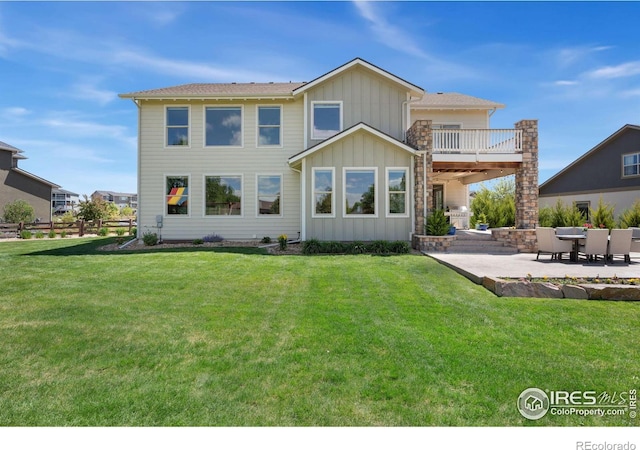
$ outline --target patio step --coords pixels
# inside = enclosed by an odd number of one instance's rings
[[[446,253],[488,254],[518,254],[517,248],[501,243],[494,239],[490,233],[462,230],[456,232],[456,238],[451,244]]]

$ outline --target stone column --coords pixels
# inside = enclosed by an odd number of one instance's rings
[[[417,120],[406,133],[407,144],[421,152],[414,157],[414,214],[415,220],[414,229],[416,234],[420,235],[424,234],[425,219],[428,209],[428,204],[424,204],[432,198],[432,155],[433,141],[431,127],[431,120]],[[427,191],[427,198],[424,197],[425,186]]]
[[[538,224],[539,205],[538,202],[538,120],[521,120],[515,124],[515,128],[522,131],[522,153],[523,161],[519,169],[517,169],[515,179],[515,206],[516,210],[515,221],[515,225],[517,229],[534,229]]]

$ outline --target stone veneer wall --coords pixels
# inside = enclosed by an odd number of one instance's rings
[[[424,202],[432,197],[433,183],[431,175],[433,171],[432,156],[433,141],[431,127],[432,120],[417,120],[406,133],[407,144],[422,152],[414,157],[414,198],[415,234],[424,234],[425,218],[428,211],[428,207]],[[427,192],[427,199],[424,195],[425,185]]]
[[[533,253],[537,252],[537,238],[535,229],[524,229],[502,228],[491,229],[492,237],[499,242],[502,242],[517,248],[519,252],[526,253]]]
[[[419,251],[428,252],[446,252],[447,250],[455,239],[455,235],[437,236],[413,235],[412,240],[412,248],[413,248]]]
[[[520,167],[516,172],[515,181],[516,196],[515,203],[516,216],[515,217],[515,227],[518,229],[535,229],[538,223],[538,120],[521,120],[515,124],[515,128],[522,131],[522,153],[523,161]]]

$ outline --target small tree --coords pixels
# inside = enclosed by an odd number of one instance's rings
[[[591,222],[593,227],[600,228],[606,228],[611,229],[615,227],[614,212],[614,206],[604,203],[602,197],[600,197],[597,208],[594,210],[590,208],[591,215],[592,219]]]
[[[497,227],[512,226],[515,224],[515,180],[511,177],[499,181],[490,189],[483,185],[477,193],[471,203],[470,208],[473,213],[471,220],[472,227],[477,223],[482,213],[487,217],[487,222],[493,228]]]
[[[625,210],[620,216],[619,220],[620,224],[623,228],[634,227],[640,227],[640,200],[636,200],[632,208]]]
[[[23,200],[19,199],[4,206],[4,221],[10,223],[29,222],[33,222],[35,218],[35,212],[33,207],[27,202]]]
[[[84,201],[79,202],[79,208],[78,217],[87,221],[92,221],[109,218],[108,205],[103,199],[98,197],[93,199],[89,199],[85,194],[84,196]]]
[[[442,236],[446,235],[449,231],[450,226],[444,213],[443,209],[437,209],[432,212],[427,218],[425,227],[425,231],[426,235],[433,236]]]

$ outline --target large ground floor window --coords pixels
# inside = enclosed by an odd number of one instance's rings
[[[376,217],[376,213],[377,195],[376,190],[377,168],[344,168],[344,216],[363,216]]]
[[[237,216],[242,215],[242,176],[238,175],[226,176],[205,176],[205,215],[210,216]]]

